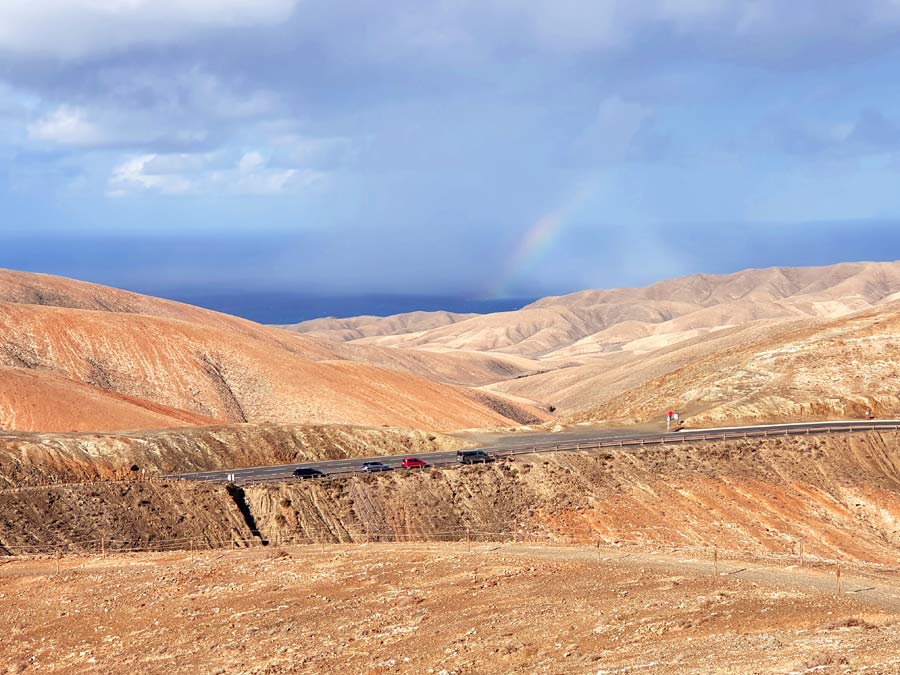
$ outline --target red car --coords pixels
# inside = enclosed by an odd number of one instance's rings
[[[418,458],[414,457],[407,457],[402,460],[402,467],[411,469],[414,468],[423,468],[428,466],[428,464],[422,460]]]

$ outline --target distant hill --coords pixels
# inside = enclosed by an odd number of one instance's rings
[[[546,418],[540,411],[508,402],[504,397],[437,382],[404,370],[384,368],[344,358],[337,353],[337,345],[187,305],[62,278],[0,270],[0,428],[29,431],[117,430],[227,422],[344,423],[372,426],[391,425],[443,430],[473,427],[502,427]]]
[[[494,392],[509,394],[536,401],[579,419],[652,419],[658,410],[622,409],[604,403],[623,400],[622,395],[697,362],[725,367],[727,356],[749,345],[759,345],[795,330],[808,329],[881,306],[887,314],[896,311],[893,303],[900,298],[900,263],[848,263],[835,266],[749,270],[727,275],[694,275],[635,289],[592,290],[541,299],[517,311],[465,317],[438,314],[416,315],[414,322],[402,317],[364,318],[333,323],[308,322],[292,329],[343,342],[348,348],[374,348],[466,358],[515,358],[520,371],[493,383],[471,382]],[[758,411],[731,412],[723,417],[772,418],[781,414],[764,406]],[[670,392],[668,400],[685,400],[704,408],[708,391],[696,400]],[[822,405],[821,414],[839,414],[843,405],[834,402]],[[802,395],[811,405],[817,389],[802,390]],[[722,379],[728,372],[710,371],[710,377]],[[799,411],[797,407],[781,406],[786,410]]]
[[[540,300],[516,311],[480,315],[434,312],[319,320],[288,327],[273,327],[184,304],[62,278],[0,270],[0,428],[27,431],[105,431],[237,423],[392,425],[445,431],[536,424],[556,419],[627,424],[658,419],[662,410],[677,406],[697,423],[855,416],[869,408],[881,415],[900,415],[900,398],[894,390],[900,357],[893,339],[900,329],[900,263],[850,263],[827,267],[750,270],[729,275],[694,275],[638,289],[591,290]]]

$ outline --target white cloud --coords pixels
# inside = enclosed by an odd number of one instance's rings
[[[88,119],[84,110],[69,106],[62,106],[32,123],[27,127],[28,137],[32,140],[55,144],[75,146],[91,146],[102,145],[109,140],[98,126]]]
[[[147,0],[28,0],[0,2],[0,49],[30,55],[72,58],[88,56],[143,44],[165,44],[179,41],[197,33],[213,29],[283,22],[288,18],[299,0]]]
[[[39,117],[27,125],[27,139],[33,142],[78,148],[165,146],[195,146],[207,140],[207,130],[171,114],[167,117],[160,112],[145,110],[130,110],[126,108],[89,109],[68,105],[61,105]]]
[[[122,196],[129,191],[152,191],[167,194],[183,194],[191,191],[194,185],[187,177],[180,173],[168,171],[158,165],[160,157],[154,154],[149,154],[129,159],[114,168],[110,181],[110,195],[115,196]]]
[[[297,167],[271,167],[263,154],[257,150],[245,153],[236,163],[227,164],[221,156],[213,154],[148,154],[132,157],[118,164],[113,170],[109,180],[108,194],[117,198],[135,192],[150,192],[173,195],[188,194],[220,194],[275,195],[299,191],[318,185],[326,178],[326,174],[312,169]]]
[[[270,168],[266,159],[258,150],[243,154],[238,164],[235,177],[234,171],[218,172],[215,177],[216,182],[231,184],[234,191],[245,194],[272,195],[303,189],[320,182],[324,179],[324,174],[311,169],[289,168]]]
[[[265,161],[261,153],[254,151],[243,155],[239,162],[238,167],[241,174],[248,175],[254,173],[265,166]]]

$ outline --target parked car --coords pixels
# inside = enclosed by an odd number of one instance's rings
[[[390,471],[391,467],[387,465],[382,462],[376,461],[369,461],[371,462],[366,462],[361,466],[360,470],[364,472],[375,472]]]
[[[293,476],[299,479],[313,479],[324,478],[327,476],[321,471],[311,467],[299,467],[293,471]]]
[[[402,466],[409,469],[416,468],[423,468],[428,467],[428,464],[424,461],[418,458],[414,457],[405,457],[402,461]]]
[[[493,456],[482,450],[459,450],[456,456],[457,462],[464,464],[487,463],[496,461]]]

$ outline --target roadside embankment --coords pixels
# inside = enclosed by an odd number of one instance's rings
[[[480,466],[403,471],[338,479],[249,486],[230,492],[223,486],[182,482],[158,483],[113,483],[0,491],[0,542],[70,542],[103,537],[160,541],[201,534],[226,546],[233,535],[244,541],[290,541],[355,542],[386,540],[483,539],[620,544],[645,549],[718,549],[759,556],[805,556],[896,565],[900,559],[900,432],[869,432],[840,435],[757,439],[532,455]]]
[[[288,531],[326,541],[350,541],[383,535],[390,538],[460,538],[469,532],[551,540],[619,542],[645,546],[712,547],[761,554],[792,554],[802,545],[807,555],[895,564],[900,560],[900,433],[888,432],[830,436],[746,440],[579,453],[521,456],[514,461],[454,470],[401,471],[342,480],[248,487],[245,497],[264,538]]]
[[[0,491],[0,556],[55,552],[145,549],[151,550],[160,546],[210,548],[247,544],[254,539],[241,512],[225,486],[196,483],[153,483],[149,482],[99,483],[67,485]]]
[[[234,424],[225,426],[195,427],[123,433],[80,434],[5,434],[0,437],[0,488],[73,481],[122,479],[134,475],[141,476],[376,455],[380,454],[421,453],[465,447],[466,442],[443,434],[399,428],[371,428],[337,425]]]

